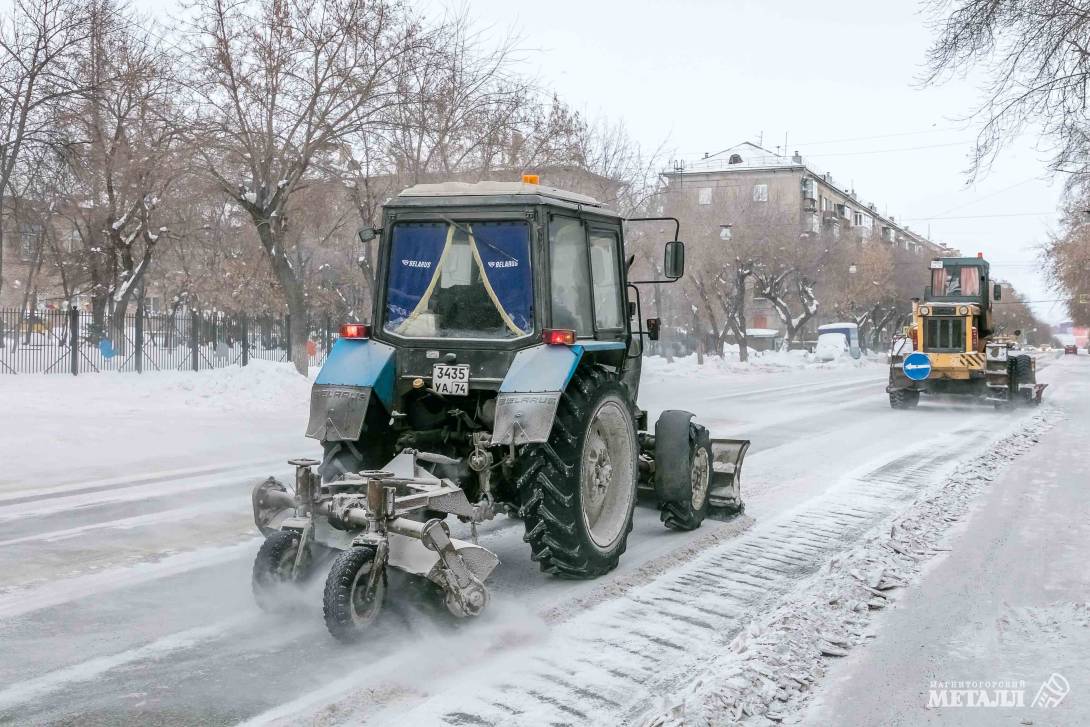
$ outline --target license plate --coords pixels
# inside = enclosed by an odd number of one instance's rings
[[[433,367],[432,387],[437,393],[456,396],[465,396],[469,394],[470,365],[452,365],[438,364]]]

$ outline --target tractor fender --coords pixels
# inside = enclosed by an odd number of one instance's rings
[[[491,445],[538,443],[547,441],[552,427],[560,397],[578,366],[583,354],[582,346],[555,346],[543,344],[518,351],[500,386],[496,400],[496,410]]]
[[[621,341],[603,341],[583,340],[573,346],[539,344],[517,352],[499,388],[491,445],[539,443],[548,441],[561,395],[566,388],[586,353],[625,350],[626,344]]]
[[[681,410],[665,410],[658,418],[655,425],[655,479],[654,484],[656,495],[661,502],[676,502],[686,500],[692,496],[691,468],[692,432],[691,421],[695,414]]]
[[[388,412],[393,410],[395,391],[395,351],[393,347],[368,339],[338,339],[330,351],[312,387],[310,413],[306,436],[323,441],[355,441],[360,438],[366,414],[372,398],[376,397]]]

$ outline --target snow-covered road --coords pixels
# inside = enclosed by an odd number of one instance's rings
[[[251,601],[249,571],[259,540],[251,521],[248,488],[268,474],[290,478],[285,458],[312,453],[314,445],[300,436],[307,405],[307,382],[286,378],[279,369],[142,377],[102,375],[100,382],[54,377],[5,377],[0,386],[6,414],[0,430],[5,465],[0,487],[0,724],[297,724],[614,724],[637,721],[665,696],[686,686],[745,626],[876,525],[908,506],[916,493],[1019,427],[1031,413],[1000,415],[985,406],[925,405],[913,412],[891,412],[884,393],[885,367],[869,365],[739,373],[682,362],[652,366],[640,400],[654,414],[665,408],[689,408],[718,435],[750,437],[754,443],[744,469],[747,516],[730,523],[707,523],[693,534],[666,531],[652,508],[639,508],[628,551],[616,571],[594,582],[559,581],[542,575],[528,557],[520,523],[499,518],[482,535],[503,561],[492,580],[494,603],[476,623],[455,625],[415,601],[393,609],[365,651],[340,647],[327,636],[321,619],[320,578],[299,595],[299,608],[290,616],[266,616]],[[1066,378],[1084,376],[1089,362],[1058,359],[1040,377],[1061,388]]]

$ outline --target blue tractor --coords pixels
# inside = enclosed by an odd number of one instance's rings
[[[253,490],[254,519],[267,538],[253,563],[253,589],[260,605],[276,607],[278,589],[309,576],[330,551],[336,554],[326,580],[323,615],[330,633],[344,642],[361,638],[387,598],[387,568],[429,580],[455,616],[476,616],[490,600],[485,582],[498,563],[497,555],[476,543],[477,525],[499,516],[522,519],[530,555],[545,572],[561,578],[589,579],[613,570],[625,548],[638,498],[656,502],[666,527],[691,531],[707,517],[725,519],[741,512],[740,469],[749,441],[714,438],[685,411],[665,411],[649,431],[646,412],[636,406],[645,340],[657,340],[659,321],[642,322],[639,283],[672,283],[684,274],[684,246],[675,235],[665,246],[664,281],[629,281],[624,232],[625,220],[590,197],[525,181],[425,184],[408,189],[385,205],[382,229],[361,231],[362,239],[380,239],[372,324],[345,324],[313,386],[307,435],[322,443],[322,460],[291,460],[297,471],[292,489],[271,478]]]

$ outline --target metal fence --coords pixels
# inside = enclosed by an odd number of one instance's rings
[[[96,321],[94,314],[73,309],[31,311],[0,309],[0,374],[51,373],[83,374],[107,371],[128,372],[175,370],[198,371],[234,365],[246,365],[252,360],[288,362],[292,360],[291,328],[293,324],[290,316],[234,315],[189,311],[149,314],[138,309],[120,321],[106,317]],[[330,316],[314,316],[307,324],[307,354],[311,365],[320,365],[337,334]]]

